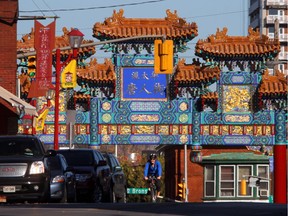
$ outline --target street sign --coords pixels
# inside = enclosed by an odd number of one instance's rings
[[[148,192],[148,188],[127,188],[127,194],[147,194]]]

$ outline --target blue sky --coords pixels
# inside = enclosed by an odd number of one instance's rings
[[[127,18],[162,18],[166,17],[166,10],[169,9],[172,11],[177,10],[178,16],[185,19],[188,23],[196,22],[198,26],[198,31],[199,35],[188,44],[190,48],[186,53],[178,55],[191,59],[194,55],[194,51],[195,43],[200,39],[204,39],[208,36],[215,33],[218,28],[228,27],[228,34],[233,35],[246,36],[248,27],[248,0],[158,0],[79,0],[19,0],[19,16],[59,16],[60,18],[56,20],[56,35],[62,35],[62,27],[72,28],[77,28],[85,35],[85,39],[91,39],[97,41],[92,35],[92,28],[96,22],[103,22],[105,18],[112,16],[113,10],[119,11],[120,7],[124,9],[124,16]],[[34,21],[20,21],[18,23],[18,29],[17,36],[19,40],[23,35],[29,33],[34,25]],[[108,55],[99,51],[93,56],[100,59]],[[39,20],[43,25],[48,25],[53,19]],[[96,49],[99,50],[100,46]]]

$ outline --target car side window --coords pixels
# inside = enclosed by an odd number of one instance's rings
[[[100,160],[99,153],[98,155],[96,151],[93,151],[94,156],[97,164],[98,164],[101,159]]]
[[[117,162],[116,158],[112,155],[110,155],[112,166],[114,168],[119,165]]]
[[[116,157],[114,157],[116,165],[116,166],[120,166],[120,163]]]
[[[65,156],[60,155],[60,159],[63,169],[66,170],[68,166],[68,165],[64,157]]]

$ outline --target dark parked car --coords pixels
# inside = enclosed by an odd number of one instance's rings
[[[45,158],[56,156],[56,152],[52,150],[45,151],[43,143],[35,136],[19,135],[14,135],[12,136],[0,136],[0,202],[9,202],[13,200],[22,201],[31,201],[44,202],[48,201],[50,194],[50,175],[49,170],[45,164]]]
[[[50,171],[50,200],[53,201],[57,201],[62,203],[71,202],[76,202],[76,178],[74,173],[73,172],[73,168],[69,167],[66,161],[64,156],[58,153],[55,157],[51,157],[47,158],[47,166],[49,167]]]
[[[112,191],[111,198],[110,198],[113,203],[117,202],[121,202],[126,203],[127,199],[126,194],[127,187],[126,182],[126,177],[119,162],[117,158],[114,154],[110,153],[103,153],[103,155],[106,159],[111,171],[111,185]]]
[[[77,200],[80,201],[87,197],[89,202],[95,202],[108,201],[110,196],[110,169],[104,157],[99,151],[91,149],[72,149],[70,150],[59,150],[58,153],[61,153],[65,158],[69,166],[73,167],[76,177]]]

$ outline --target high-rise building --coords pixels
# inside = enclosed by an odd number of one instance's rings
[[[278,69],[288,76],[288,65],[287,67],[288,59],[288,0],[249,0],[249,25],[254,29],[259,29],[260,33],[266,35],[270,38],[279,38],[280,43],[281,47],[281,51],[278,56],[278,58],[274,62],[274,69]],[[273,63],[269,71],[272,75],[274,71],[273,68]]]

